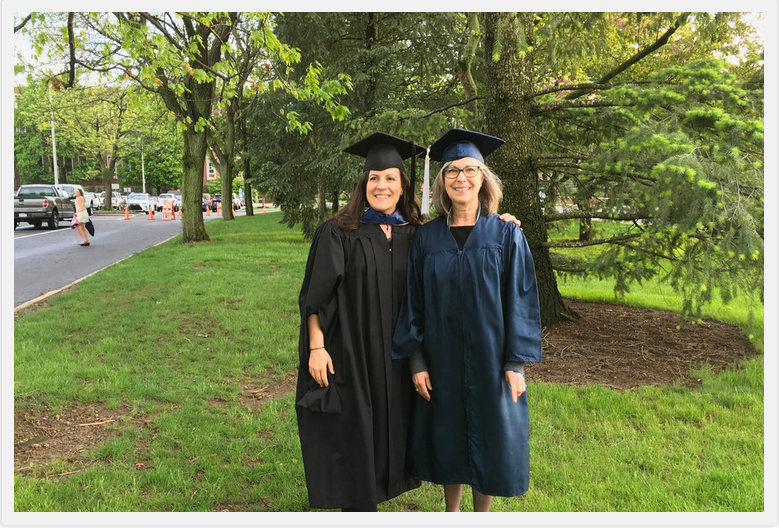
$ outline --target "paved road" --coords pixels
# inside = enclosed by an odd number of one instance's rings
[[[94,237],[90,237],[90,246],[84,247],[77,245],[79,238],[75,231],[69,228],[69,222],[62,222],[59,230],[38,229],[23,223],[14,231],[14,307],[50,291],[61,288],[80,278],[181,233],[181,222],[178,216],[172,221],[161,221],[161,214],[157,213],[153,221],[142,215],[131,215],[130,220],[125,220],[123,215],[96,215],[92,217],[96,232]],[[242,210],[236,212],[236,217],[245,214]],[[206,221],[217,218],[212,214]]]

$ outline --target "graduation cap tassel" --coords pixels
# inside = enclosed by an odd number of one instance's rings
[[[430,152],[430,147],[428,147],[426,152],[424,172],[424,176],[422,194],[422,202],[421,209],[422,214],[427,215],[429,214],[430,207],[429,200],[429,174]]]

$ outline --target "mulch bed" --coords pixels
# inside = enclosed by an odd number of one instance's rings
[[[566,301],[581,317],[580,321],[559,323],[543,332],[543,362],[526,365],[526,373],[531,382],[557,383],[574,386],[599,384],[618,390],[628,390],[644,385],[667,385],[675,383],[693,390],[701,384],[700,380],[690,376],[690,371],[707,363],[714,372],[737,367],[744,359],[759,355],[738,327],[706,320],[699,324],[685,324],[678,329],[679,313],[581,301]],[[112,427],[124,416],[131,415],[131,408],[120,408],[108,411],[98,404],[75,405],[70,403],[57,414],[40,411],[16,411],[14,418],[14,472],[30,471],[30,464],[37,468],[54,458],[63,458],[72,462],[89,463],[85,452],[119,432],[119,427]],[[296,373],[289,373],[281,379],[256,380],[260,385],[245,384],[240,403],[258,411],[264,402],[294,390]],[[131,425],[141,427],[148,424],[148,417],[132,417]]]
[[[578,322],[560,322],[543,332],[543,355],[541,363],[526,364],[526,373],[529,380],[570,385],[600,384],[618,390],[628,390],[644,385],[669,385],[675,382],[690,389],[700,386],[700,380],[691,376],[690,371],[707,363],[713,372],[736,367],[745,359],[759,354],[738,327],[708,320],[693,324],[686,322],[677,330],[681,316],[675,312],[570,300],[566,303],[582,317]]]

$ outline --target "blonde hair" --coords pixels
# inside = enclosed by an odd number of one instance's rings
[[[476,160],[483,176],[483,182],[478,197],[482,215],[488,216],[497,212],[499,204],[503,197],[502,187],[502,183],[498,176],[486,165]],[[440,216],[447,216],[451,214],[452,210],[452,203],[446,191],[445,186],[443,173],[451,162],[443,165],[441,169],[436,176],[432,186],[432,199],[436,212]]]

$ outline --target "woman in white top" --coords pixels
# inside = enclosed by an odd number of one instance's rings
[[[83,246],[88,246],[90,245],[86,228],[86,224],[89,220],[89,213],[86,211],[84,194],[82,190],[77,188],[75,191],[76,195],[75,205],[76,203],[76,219],[78,223],[75,228],[82,241],[79,245]]]

